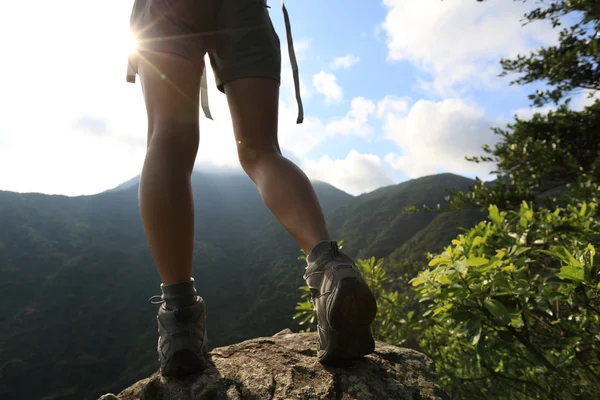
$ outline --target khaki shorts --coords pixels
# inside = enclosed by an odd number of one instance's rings
[[[137,40],[139,51],[165,52],[175,54],[195,62],[201,63],[208,52],[218,88],[222,93],[225,84],[237,79],[251,77],[263,77],[280,81],[281,63],[280,40],[273,27],[265,0],[135,0],[131,16],[131,29]]]

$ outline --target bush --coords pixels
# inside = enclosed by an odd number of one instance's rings
[[[428,268],[411,281],[426,309],[421,318],[422,332],[420,347],[436,361],[441,384],[453,398],[553,399],[575,398],[586,399],[600,399],[600,387],[597,383],[600,377],[600,266],[593,260],[600,236],[600,228],[596,202],[584,203],[577,207],[569,205],[564,209],[534,211],[530,204],[523,202],[519,210],[500,213],[495,205],[489,207],[489,222],[483,222],[456,239],[440,254],[431,259]]]

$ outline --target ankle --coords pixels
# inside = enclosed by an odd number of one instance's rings
[[[196,295],[195,282],[193,278],[190,278],[190,280],[167,285],[161,284],[162,296],[163,300],[165,300],[165,306],[167,309],[174,310],[183,307],[189,306],[195,303],[196,299]]]
[[[307,260],[307,264],[311,264],[320,262],[324,259],[338,256],[340,252],[338,245],[336,241],[328,240],[322,240],[315,244],[307,255],[306,262]]]

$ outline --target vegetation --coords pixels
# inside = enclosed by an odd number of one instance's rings
[[[567,19],[571,24],[560,32],[559,45],[540,49],[529,55],[501,61],[504,72],[522,74],[513,83],[526,84],[538,81],[545,82],[549,89],[531,94],[534,105],[561,103],[557,109],[545,115],[538,113],[529,120],[518,119],[505,129],[495,129],[501,140],[494,147],[484,146],[487,156],[466,158],[471,161],[494,163],[498,180],[485,184],[478,179],[470,190],[455,190],[451,197],[451,207],[457,210],[485,211],[488,218],[456,237],[444,249],[428,243],[425,229],[394,251],[388,262],[362,255],[356,262],[376,296],[381,310],[374,323],[373,330],[376,337],[392,344],[410,346],[435,358],[440,380],[450,397],[458,399],[598,399],[600,395],[600,267],[596,253],[600,246],[600,142],[597,137],[600,125],[600,101],[578,112],[569,108],[569,94],[600,89],[599,56],[600,8],[597,1],[580,0],[536,2],[539,7],[526,15],[526,23],[549,19],[557,29]],[[422,267],[404,252],[423,241],[431,252],[427,267]],[[305,299],[298,305],[296,317],[303,323],[310,323],[312,309]],[[435,225],[437,231],[445,225]]]
[[[597,0],[550,0],[535,3],[535,8],[525,15],[525,25],[541,21],[551,22],[553,27],[560,30],[557,45],[541,48],[527,55],[518,55],[515,59],[501,59],[502,75],[515,74],[519,76],[510,83],[524,85],[538,82],[546,84],[549,89],[536,91],[530,95],[534,105],[539,106],[552,102],[561,106],[546,115],[537,113],[531,120],[518,119],[505,130],[499,129],[494,130],[500,137],[500,142],[492,149],[487,145],[482,149],[488,154],[483,157],[466,158],[475,162],[490,162],[494,164],[499,179],[492,185],[486,185],[477,179],[474,189],[467,193],[455,193],[453,203],[456,208],[474,206],[484,209],[490,204],[496,204],[502,209],[518,208],[522,200],[537,202],[552,207],[548,203],[563,194],[566,184],[586,185],[591,180],[599,181],[600,174],[600,142],[597,137],[600,120],[600,101],[582,111],[572,111],[569,106],[572,94],[593,96],[600,88],[600,6]]]
[[[417,298],[426,305],[419,324],[424,327],[419,346],[437,360],[443,384],[454,398],[565,399],[594,399],[600,397],[600,387],[596,384],[600,374],[600,264],[594,258],[600,239],[600,223],[595,202],[583,203],[580,208],[570,204],[553,212],[546,209],[534,210],[525,201],[518,211],[499,212],[497,206],[490,206],[489,219],[457,238],[440,254],[431,259],[428,268],[412,280],[412,284],[418,291]]]
[[[513,59],[502,59],[503,75],[516,74],[521,75],[510,83],[523,85],[535,82],[544,82],[548,85],[549,89],[537,91],[529,96],[535,105],[540,106],[550,102],[557,103],[568,98],[570,94],[593,93],[600,89],[600,72],[598,68],[600,49],[600,6],[597,0],[551,0],[540,2],[535,2],[535,8],[525,15],[525,24],[530,24],[539,21],[550,21],[554,28],[561,28],[559,34],[559,43],[554,46],[543,47],[527,55],[519,55]],[[532,0],[518,0],[527,2]]]

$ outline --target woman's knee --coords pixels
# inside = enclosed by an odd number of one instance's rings
[[[281,156],[280,148],[277,141],[261,144],[245,143],[238,139],[237,144],[238,159],[243,169],[247,172],[252,171],[255,167],[263,162],[273,158]]]
[[[169,124],[165,125],[157,125],[149,134],[147,148],[148,151],[154,153],[161,153],[163,157],[168,158],[175,165],[180,165],[185,168],[192,168],[196,157],[199,145],[199,132],[197,127],[186,125]]]

